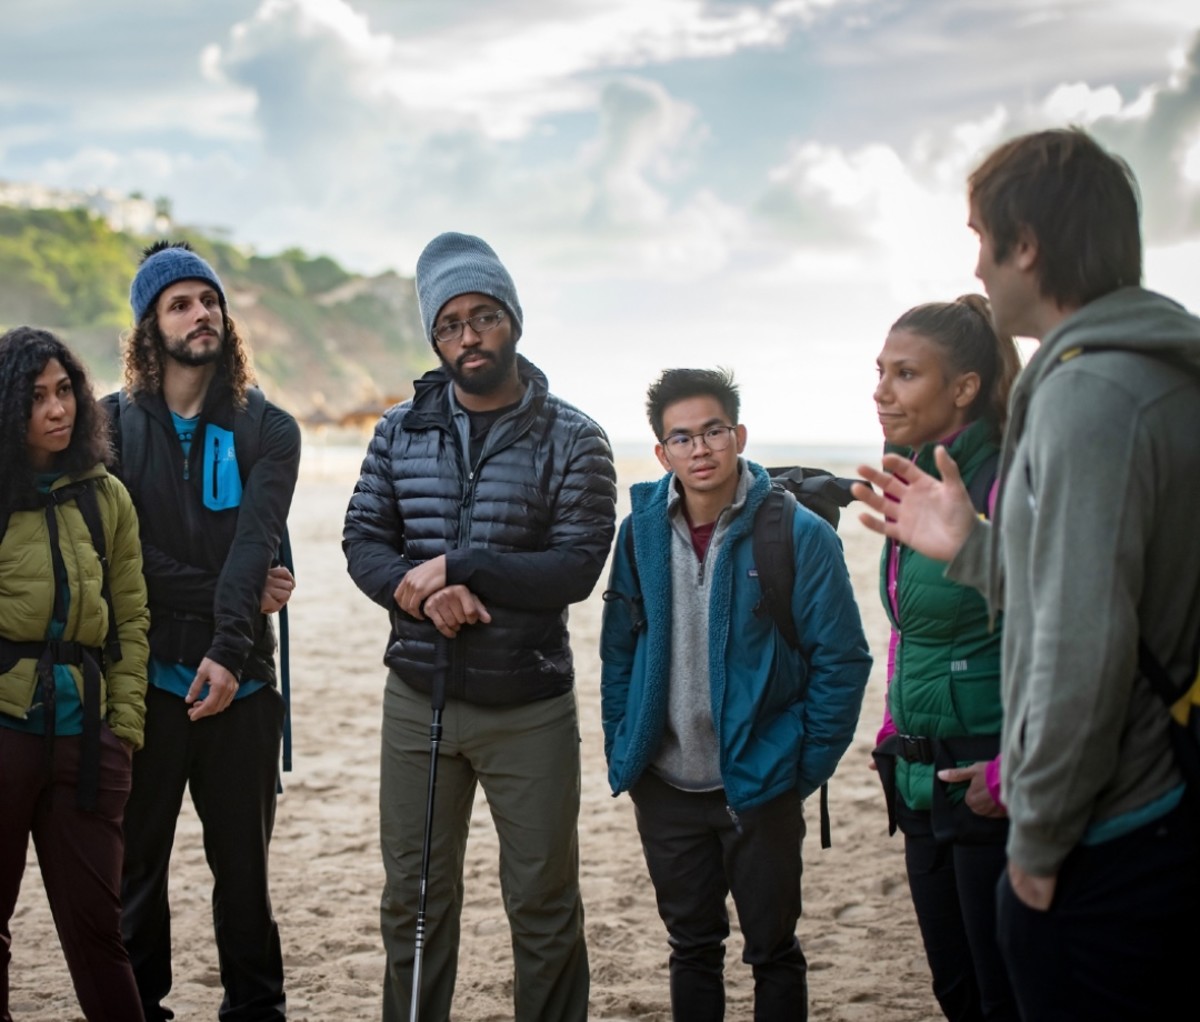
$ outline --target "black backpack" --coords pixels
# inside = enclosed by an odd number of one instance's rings
[[[267,403],[261,388],[251,387],[246,390],[246,406],[243,414],[234,415],[234,444],[241,479],[245,485],[250,469],[259,458],[261,429]],[[146,438],[143,417],[125,415],[130,402],[127,391],[120,390],[114,424],[113,437],[122,465],[139,465],[144,461]],[[280,691],[285,705],[282,751],[282,770],[288,772],[292,771],[292,749],[290,699],[290,674],[288,608],[286,604],[279,612]],[[286,522],[276,560],[295,575],[295,570]]]
[[[842,509],[855,499],[850,486],[860,480],[837,477],[825,469],[797,466],[766,468],[773,486],[757,509],[753,525],[752,546],[754,564],[763,597],[755,609],[757,615],[769,615],[783,638],[792,649],[799,649],[799,642],[791,612],[791,597],[795,582],[793,524],[798,502],[814,512],[836,530]],[[832,847],[828,806],[828,785],[823,783],[820,790],[820,835],[822,848]],[[631,521],[626,533],[626,551],[635,582],[640,587]],[[644,626],[645,620],[640,605],[634,605],[633,618],[635,631]]]

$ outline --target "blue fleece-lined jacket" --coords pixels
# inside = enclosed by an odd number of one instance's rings
[[[754,565],[752,535],[754,515],[772,485],[765,470],[751,462],[744,463],[755,476],[742,511],[735,518],[709,569],[713,572],[708,653],[710,689],[723,784],[729,804],[738,811],[763,804],[793,788],[806,798],[831,776],[854,733],[872,661],[838,537],[826,522],[800,506],[794,518],[795,581],[792,608],[801,649],[791,650],[765,611],[755,613],[762,596]],[[614,795],[630,788],[654,759],[665,726],[672,649],[671,530],[667,509],[673,474],[655,483],[636,484],[631,490],[632,514],[623,521],[615,548],[602,625],[602,713],[610,782]],[[628,531],[633,528],[635,565],[630,563]]]

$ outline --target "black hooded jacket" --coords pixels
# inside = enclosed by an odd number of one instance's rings
[[[140,430],[139,458],[121,457],[115,472],[131,493],[138,514],[151,618],[150,647],[155,658],[195,667],[207,656],[239,678],[276,684],[274,632],[269,617],[259,610],[267,574],[279,549],[298,474],[301,432],[292,416],[266,401],[257,441],[257,456],[245,472],[240,505],[224,510],[209,509],[203,498],[205,444],[194,441],[186,465],[170,412],[160,394],[140,393],[121,410],[118,393],[101,399],[113,423],[114,448],[122,455],[120,416],[138,417],[125,426]],[[195,434],[203,438],[208,422],[235,433],[235,410],[228,381],[219,374],[209,385]]]
[[[543,373],[522,357],[517,368],[529,391],[521,404],[494,423],[475,467],[469,466],[452,419],[448,376],[438,368],[417,381],[413,399],[389,410],[378,423],[347,511],[342,542],[350,574],[362,591],[390,612],[391,633],[384,660],[410,687],[429,693],[436,673],[443,672],[447,695],[483,705],[525,703],[567,692],[574,679],[565,608],[588,597],[604,567],[614,530],[616,493],[611,449],[602,428],[579,410],[550,394]],[[407,615],[396,604],[392,596],[408,569],[445,553],[448,585],[463,584],[480,599],[491,615],[491,623],[464,627],[452,641],[442,636],[431,622]]]

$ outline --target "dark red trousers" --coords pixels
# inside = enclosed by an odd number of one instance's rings
[[[121,939],[119,895],[123,848],[122,821],[131,781],[131,752],[102,724],[98,795],[95,811],[82,811],[77,804],[77,782],[81,737],[61,736],[54,740],[52,767],[48,772],[44,737],[0,726],[0,1022],[11,1022],[9,1007],[10,922],[24,872],[29,836],[33,837],[44,886],[81,1009],[89,1022],[141,1022],[143,1015],[130,964]]]

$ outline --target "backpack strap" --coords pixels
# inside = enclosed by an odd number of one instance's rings
[[[769,613],[776,627],[790,648],[799,651],[800,644],[791,609],[792,594],[795,582],[795,551],[793,528],[798,500],[791,491],[774,484],[756,511],[752,536],[753,559],[763,597],[756,609],[756,613]],[[819,795],[819,824],[821,848],[826,849],[832,846],[828,788],[828,782],[821,784]],[[834,516],[832,524],[836,527],[838,505],[827,497],[822,497],[823,503],[827,502]],[[813,491],[819,495],[826,481],[820,479],[820,485]],[[829,478],[836,486],[838,482],[830,474]]]
[[[262,424],[267,404],[263,391],[257,387],[250,387],[245,391],[246,407],[234,416],[234,445],[241,479],[245,486],[251,469],[260,456]],[[285,707],[282,741],[282,771],[291,772],[293,767],[292,748],[290,683],[290,653],[288,604],[279,610],[280,691]],[[285,521],[275,562],[285,567],[295,576],[295,569],[288,529]],[[282,792],[282,784],[276,786]]]
[[[625,532],[624,544],[626,556],[633,578],[635,594],[627,594],[610,589],[603,592],[602,600],[606,602],[621,600],[628,604],[631,622],[631,631],[635,635],[646,626],[646,620],[636,557],[634,538],[634,526],[632,516]]]
[[[972,478],[971,482],[967,489],[972,505],[978,514],[988,517],[988,505],[990,494],[998,472],[1000,454],[1000,450],[995,450],[982,462]]]
[[[115,415],[114,427],[111,431],[114,449],[117,455],[122,477],[131,490],[134,486],[133,475],[139,474],[145,463],[146,451],[145,419],[143,415],[131,414],[129,410],[133,403],[126,389],[121,389],[114,407]]]
[[[95,810],[98,791],[101,723],[100,712],[102,660],[115,661],[122,658],[109,582],[108,559],[93,477],[65,485],[42,496],[49,538],[55,583],[54,608],[55,618],[66,622],[66,608],[58,580],[67,576],[62,557],[56,509],[73,499],[82,514],[102,569],[102,594],[108,608],[109,626],[104,651],[91,649],[78,643],[49,640],[44,641],[38,669],[42,684],[46,718],[47,762],[52,763],[55,722],[55,681],[52,668],[55,663],[73,663],[80,668],[83,678],[81,755],[77,794],[79,808],[89,811]]]
[[[108,628],[105,644],[105,653],[109,662],[118,662],[123,658],[118,633],[116,617],[111,592],[109,567],[102,518],[96,493],[95,480],[90,478],[76,495],[76,502],[90,534],[93,547],[100,561],[102,572],[102,596],[108,608]]]
[[[285,709],[282,742],[282,771],[292,772],[292,742],[291,719],[289,635],[288,605],[285,604],[279,611],[280,624],[279,635],[280,665],[280,691],[284,701]],[[285,526],[281,541],[279,560],[295,576],[289,535]]]
[[[755,609],[756,614],[768,613],[791,649],[799,649],[799,641],[791,611],[791,601],[795,580],[795,554],[793,530],[797,501],[789,492],[773,486],[757,509],[753,526],[752,542],[753,560],[763,597]]]
[[[266,407],[266,400],[262,390],[257,387],[250,387],[245,391],[246,407],[234,416],[234,441],[241,478],[244,485],[248,476],[250,467],[257,462],[261,447],[261,429]]]

